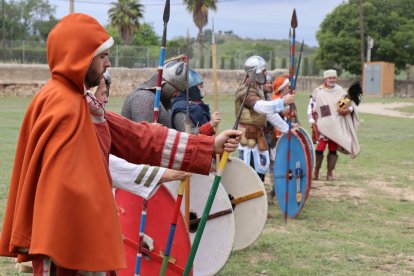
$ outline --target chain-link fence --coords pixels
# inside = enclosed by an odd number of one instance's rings
[[[110,59],[112,66],[117,67],[136,68],[157,67],[159,63],[159,58],[160,46],[132,46],[114,45],[110,51]],[[272,70],[276,68],[288,68],[289,61],[287,59],[288,54],[274,51],[247,50],[242,47],[231,49],[231,53],[227,50],[226,54],[219,45],[217,45],[217,69],[243,69],[245,60],[252,55],[261,55],[268,63],[268,68]],[[0,60],[5,63],[32,64],[47,64],[46,47],[46,43],[42,42],[1,40],[1,48]],[[209,44],[205,45],[204,49],[200,49],[199,44],[194,44],[187,53],[186,48],[174,47],[166,47],[166,59],[182,54],[187,54],[190,59],[190,66],[194,68],[212,68],[212,56]],[[315,73],[305,73],[314,71],[311,62],[305,58],[303,62],[302,71],[306,75],[315,75]]]

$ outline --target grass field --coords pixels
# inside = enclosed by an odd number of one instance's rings
[[[333,182],[315,181],[308,200],[302,212],[298,218],[285,224],[276,203],[269,205],[269,211],[274,217],[268,220],[262,235],[253,245],[244,250],[233,253],[219,275],[414,275],[414,120],[360,113],[361,124],[358,135],[361,147],[361,155],[353,160],[344,155],[340,156],[335,173],[338,180]],[[0,219],[3,220],[16,142],[22,118],[30,99],[24,98],[0,98]],[[232,96],[221,96],[219,106],[223,119],[220,129],[230,128],[235,120]],[[305,115],[308,96],[299,92],[297,102],[300,120],[305,128],[309,129]],[[8,258],[0,258],[0,275],[14,275],[13,260]],[[402,101],[414,103],[414,99],[378,98],[366,98],[364,102],[381,102],[385,103]],[[119,112],[123,102],[123,98],[111,98],[108,108]],[[400,111],[413,114],[414,110],[411,106]],[[326,160],[321,171],[322,176],[326,174]],[[212,98],[208,96],[207,101],[212,103]]]

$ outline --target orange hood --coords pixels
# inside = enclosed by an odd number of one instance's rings
[[[109,179],[106,173],[104,162],[84,95],[83,81],[89,66],[96,53],[109,48],[113,42],[103,27],[91,17],[81,14],[70,14],[61,20],[50,33],[47,44],[48,60],[52,77],[33,99],[24,117],[19,136],[10,187],[8,202],[0,240],[0,255],[17,257],[21,260],[31,259],[38,255],[50,256],[54,262],[65,268],[92,271],[107,271],[125,268],[121,233]]]
[[[73,13],[63,18],[48,35],[47,48],[47,54],[50,71],[53,79],[61,80],[64,79],[71,81],[78,89],[83,90],[83,83],[88,69],[93,57],[104,50],[108,49],[112,46],[114,42],[103,27],[92,17],[81,14]]]

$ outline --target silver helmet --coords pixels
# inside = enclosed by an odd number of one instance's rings
[[[189,70],[189,79],[188,84],[189,88],[203,83],[203,80],[200,74],[193,69],[191,67]]]
[[[187,87],[187,83],[186,79],[187,69],[188,68],[186,63],[182,61],[178,60],[172,60],[164,65],[163,70],[163,79],[170,84],[180,91],[185,90]]]
[[[264,84],[266,80],[265,77],[265,72],[267,65],[266,61],[261,57],[256,55],[248,58],[245,62],[245,71],[251,78],[254,73],[255,77],[255,80],[260,83]]]

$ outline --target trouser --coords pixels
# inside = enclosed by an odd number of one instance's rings
[[[336,152],[338,147],[338,146],[334,141],[327,139],[323,137],[320,137],[318,141],[318,144],[316,148],[317,153],[318,151],[323,153],[325,151],[326,147],[327,145],[330,152]]]

